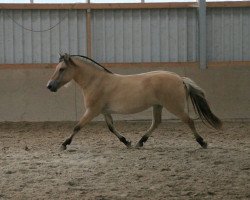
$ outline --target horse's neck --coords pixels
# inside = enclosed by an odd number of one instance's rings
[[[86,64],[82,64],[78,66],[74,80],[76,81],[83,90],[86,90],[94,86],[99,85],[96,83],[100,82],[107,73],[99,69],[95,68],[95,66],[93,66]]]

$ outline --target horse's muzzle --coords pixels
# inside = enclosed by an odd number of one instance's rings
[[[48,82],[47,87],[51,92],[56,92],[58,88],[58,81],[54,80],[52,80]]]

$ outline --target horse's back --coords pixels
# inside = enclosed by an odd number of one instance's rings
[[[140,74],[126,76],[124,80],[125,82],[129,82],[134,85],[135,88],[137,84],[142,84],[141,86],[146,90],[152,89],[156,91],[160,90],[161,94],[163,91],[172,93],[178,89],[179,87],[183,88],[183,81],[181,77],[177,74],[172,72],[166,71],[151,71],[153,72],[148,72]]]
[[[119,75],[120,77],[119,76],[121,82],[130,83],[134,85],[134,86],[139,83],[143,83],[148,85],[151,84],[161,84],[164,82],[168,83],[168,85],[175,85],[183,82],[181,77],[177,74],[172,72],[166,71],[150,71],[152,72],[140,73],[142,74],[124,75]]]

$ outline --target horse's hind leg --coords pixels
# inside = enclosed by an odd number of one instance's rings
[[[148,139],[152,133],[158,126],[161,122],[162,110],[163,107],[160,105],[156,105],[154,106],[153,107],[153,117],[151,127],[149,129],[143,136],[137,144],[136,147],[138,148],[143,146],[143,142],[144,144]]]
[[[188,125],[192,131],[194,136],[196,140],[203,148],[207,148],[207,144],[203,139],[197,132],[195,127],[194,122],[185,112],[184,114],[179,116],[182,121],[187,124],[188,124]]]
[[[109,130],[117,136],[120,141],[124,143],[127,147],[131,147],[131,141],[126,140],[126,138],[122,135],[115,129],[112,116],[109,114],[104,114],[105,120],[108,126]]]

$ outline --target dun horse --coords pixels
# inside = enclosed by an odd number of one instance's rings
[[[85,56],[64,54],[60,56],[59,62],[53,75],[46,86],[50,91],[55,92],[61,87],[73,79],[83,90],[84,100],[86,110],[80,120],[74,128],[73,132],[70,137],[63,142],[62,149],[65,149],[71,142],[73,138],[85,124],[89,123],[92,119],[100,114],[104,115],[105,120],[110,131],[116,135],[120,141],[124,143],[127,147],[131,147],[131,142],[118,132],[114,126],[113,120],[111,114],[115,113],[120,114],[131,114],[139,112],[153,106],[153,117],[151,126],[135,146],[142,147],[143,145],[161,122],[162,111],[163,107],[176,116],[189,126],[196,140],[203,148],[207,148],[207,144],[197,132],[193,121],[185,111],[188,97],[190,98],[194,108],[203,122],[209,124],[216,129],[221,128],[222,124],[220,120],[212,113],[205,97],[204,91],[190,79],[185,77],[181,77],[177,74],[165,71],[155,71],[146,73],[131,75],[123,75],[115,74],[93,60]]]

